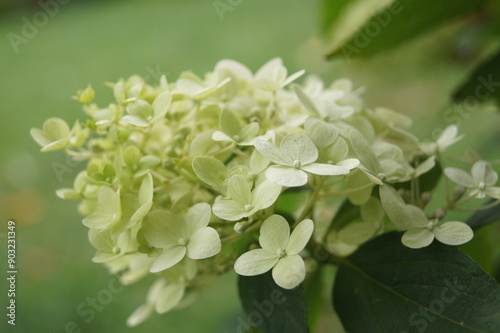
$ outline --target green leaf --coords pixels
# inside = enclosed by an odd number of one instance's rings
[[[306,304],[303,289],[301,285],[291,290],[284,289],[275,284],[270,272],[265,274],[254,276],[239,276],[238,282],[239,294],[244,310],[248,316],[249,323],[265,333],[309,333]]]
[[[479,210],[472,214],[466,222],[469,226],[475,229],[500,220],[500,206],[498,204],[494,206],[487,209]],[[489,203],[496,201],[492,199]]]
[[[327,31],[330,26],[334,22],[340,17],[344,10],[351,1],[349,0],[324,0],[320,2],[320,9],[319,13],[320,17],[320,27],[322,31]]]
[[[341,45],[328,54],[328,57],[342,55],[348,59],[353,56],[364,57],[371,56],[381,51],[385,51],[411,39],[451,21],[475,12],[481,8],[486,1],[484,0],[473,1],[467,0],[444,0],[439,2],[431,0],[399,0],[394,2],[368,20],[360,29],[342,45]]]
[[[492,56],[486,61],[482,63],[476,68],[453,94],[453,100],[457,102],[462,102],[470,98],[480,101],[485,101],[491,98],[495,99],[496,102],[500,107],[500,49]]]
[[[500,288],[494,279],[488,275],[473,261],[455,247],[448,246],[435,242],[426,248],[415,250],[404,247],[401,243],[401,233],[393,232],[376,238],[366,243],[340,264],[333,292],[333,302],[346,330],[351,333],[366,332],[376,333],[381,332],[497,332],[500,325]]]

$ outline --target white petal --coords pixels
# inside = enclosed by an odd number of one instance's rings
[[[314,102],[309,95],[302,90],[303,89],[298,86],[294,86],[293,89],[299,100],[305,108],[309,110],[311,112],[319,116],[321,115],[319,111]]]
[[[154,304],[152,303],[147,303],[142,305],[133,312],[129,317],[126,322],[128,326],[133,327],[138,325],[147,319],[154,311]]]
[[[460,222],[452,221],[454,222],[446,222],[441,225],[434,228],[433,231],[436,239],[442,243],[449,245],[460,245],[465,243],[469,241],[473,238],[473,232],[471,228],[467,224]]]
[[[354,158],[349,158],[336,163],[338,166],[346,168],[350,170],[356,168],[358,165],[359,167],[360,162],[358,159]]]
[[[282,186],[293,187],[305,185],[307,183],[308,177],[304,171],[290,167],[282,166],[271,166],[266,170],[265,174],[268,179]]]
[[[443,131],[439,137],[436,142],[438,146],[439,151],[442,152],[450,146],[457,142],[463,138],[463,135],[457,137],[458,131],[458,127],[455,125],[450,125]]]
[[[184,217],[185,222],[183,225],[184,237],[189,238],[198,230],[207,226],[210,220],[211,214],[211,209],[209,204],[205,203],[199,203],[192,206],[186,213]]]
[[[132,115],[126,115],[121,119],[133,125],[140,127],[148,127],[149,123],[143,118],[138,116]]]
[[[277,264],[274,267],[272,273],[273,278],[277,285],[285,289],[292,289],[294,288],[304,281],[305,276],[306,272],[304,262],[302,258],[298,255],[287,255],[279,260]]]
[[[434,234],[429,230],[425,228],[416,228],[406,231],[403,235],[401,241],[407,247],[415,249],[425,247],[431,244],[434,238]]]
[[[158,313],[161,314],[165,313],[169,311],[179,304],[184,294],[185,288],[184,284],[169,284],[161,289],[159,293],[157,294],[155,308]]]
[[[187,256],[192,259],[202,259],[214,256],[220,251],[221,247],[221,242],[218,234],[216,230],[210,227],[205,227],[195,232],[191,237],[187,246]]]
[[[307,135],[303,134],[289,134],[281,141],[280,148],[292,159],[292,166],[294,161],[299,161],[303,164],[308,164],[316,161],[318,157],[318,151],[316,147],[312,141]]]
[[[264,156],[274,163],[282,165],[293,165],[293,160],[286,154],[280,149],[273,144],[269,142],[260,140],[256,140],[254,143],[255,148]]]
[[[500,199],[500,187],[496,187],[490,186],[491,187],[487,187],[484,191],[487,195],[491,197],[496,199]]]
[[[491,174],[491,173],[495,171],[492,169],[491,164],[485,161],[480,160],[475,163],[472,168],[471,173],[473,180],[476,185],[482,182],[486,183],[486,176]]]
[[[164,250],[156,259],[152,264],[150,268],[150,273],[156,273],[172,267],[183,259],[186,253],[186,247],[184,246],[178,245],[171,248]]]
[[[313,233],[314,228],[314,224],[312,220],[306,219],[299,223],[295,228],[290,236],[290,238],[286,247],[286,251],[287,255],[297,254],[304,249],[307,244]]]
[[[424,211],[420,208],[416,206],[412,205],[407,205],[406,207],[407,213],[407,217],[411,225],[417,227],[425,227],[428,225],[429,221]]]
[[[238,203],[232,200],[220,200],[215,202],[213,206],[213,212],[216,216],[225,220],[231,221],[235,221],[239,220],[244,217],[248,216],[248,212],[245,207]]]
[[[471,175],[470,175],[466,172],[460,169],[454,168],[448,167],[450,168],[445,168],[444,171],[445,175],[454,182],[462,186],[466,187],[471,188],[475,186],[474,181]]]
[[[212,140],[217,141],[227,141],[234,142],[234,139],[228,136],[228,135],[221,131],[215,131],[212,135]]]
[[[286,79],[282,84],[283,87],[294,81],[305,73],[305,70],[301,70],[297,72],[293,74],[292,74],[287,78]]]
[[[316,163],[312,163],[310,164],[304,165],[301,169],[308,172],[319,175],[344,175],[349,173],[349,169],[340,166],[327,164]]]
[[[256,187],[252,193],[252,197],[251,201],[253,207],[259,210],[267,208],[271,206],[277,199],[281,192],[281,186],[271,181],[265,180]]]
[[[305,130],[307,135],[310,137],[317,147],[322,148],[326,147],[333,143],[337,139],[338,135],[338,131],[336,127],[322,120],[313,117],[309,117],[306,121],[304,125]]]
[[[235,263],[234,268],[236,272],[240,275],[247,276],[252,276],[262,274],[270,270],[276,263],[279,259],[277,254],[261,249],[256,249],[245,253],[238,258]]]
[[[278,253],[279,250],[285,250],[290,238],[290,228],[288,222],[281,216],[275,214],[266,219],[262,225],[260,229],[260,233],[259,242],[262,248],[269,251],[273,252]]]

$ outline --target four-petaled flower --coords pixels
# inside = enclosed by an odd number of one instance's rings
[[[456,183],[470,190],[470,196],[479,199],[483,198],[487,195],[496,199],[500,199],[500,187],[492,186],[498,181],[498,175],[493,169],[490,163],[480,160],[473,165],[471,171],[471,175],[462,170],[455,168],[446,168],[444,172],[446,176]]]
[[[163,251],[151,265],[150,270],[153,273],[160,272],[173,266],[179,262],[186,256],[192,259],[202,259],[214,256],[221,250],[221,242],[218,234],[216,230],[207,226],[210,220],[211,212],[210,205],[203,203],[198,203],[191,207],[187,212],[183,218],[167,211],[153,211],[146,215],[143,221],[142,231],[147,242],[151,245],[157,248],[163,249]]]
[[[310,138],[304,134],[289,134],[283,139],[279,148],[273,144],[269,142],[258,140],[255,141],[255,146],[258,151],[267,158],[278,165],[271,166],[266,170],[265,174],[268,179],[282,186],[293,187],[305,185],[308,180],[308,176],[306,172],[319,175],[344,175],[349,173],[350,169],[346,167],[330,164],[314,163],[318,158],[318,150]],[[358,163],[353,164],[349,167],[355,167]]]
[[[264,221],[261,227],[260,232],[259,242],[262,248],[249,251],[240,256],[235,263],[234,268],[237,273],[244,276],[252,276],[262,274],[272,269],[272,275],[275,282],[281,287],[287,289],[291,289],[297,286],[304,280],[306,271],[303,259],[299,254],[304,248],[308,242],[313,232],[314,226],[313,221],[309,219],[304,220],[298,224],[290,236],[290,226],[285,219],[279,215],[272,215]]]
[[[425,213],[418,207],[406,204],[396,190],[388,185],[384,185],[380,187],[380,196],[382,204],[387,214],[391,220],[397,227],[404,228],[411,228],[403,234],[401,241],[404,245],[410,248],[421,248],[430,245],[435,238],[443,244],[452,245],[460,245],[470,241],[473,237],[473,231],[467,224],[457,221],[446,222],[437,226],[438,219],[428,219]]]

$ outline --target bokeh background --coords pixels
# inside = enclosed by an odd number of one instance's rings
[[[415,118],[412,132],[423,138],[435,139],[435,133],[451,124],[446,112],[458,115],[452,119],[467,136],[448,153],[459,165],[465,152],[473,148],[483,157],[492,160],[498,172],[500,156],[499,144],[500,113],[494,104],[486,103],[471,112],[459,113],[460,105],[450,105],[450,94],[491,45],[462,48],[469,35],[462,35],[460,22],[419,38],[394,50],[368,60],[344,59],[325,61],[326,44],[318,23],[320,9],[318,1],[288,0],[243,0],[223,13],[218,12],[212,0],[189,0],[99,1],[61,0],[46,21],[39,12],[46,11],[37,1],[0,0],[0,233],[5,233],[8,218],[17,222],[17,318],[15,328],[7,324],[2,310],[0,332],[124,332],[236,332],[242,312],[237,296],[235,274],[228,274],[214,280],[210,288],[191,307],[163,315],[155,315],[137,328],[127,328],[124,321],[136,307],[143,303],[150,279],[113,294],[109,303],[95,310],[95,316],[77,314],[78,307],[108,290],[113,277],[101,266],[90,262],[94,252],[87,240],[87,233],[76,210],[77,203],[56,198],[55,189],[72,186],[74,176],[85,167],[84,163],[76,164],[60,153],[41,153],[29,134],[30,127],[40,127],[45,119],[52,116],[63,118],[70,124],[85,117],[79,105],[70,98],[78,90],[92,84],[97,93],[96,101],[104,105],[113,95],[104,83],[134,74],[145,76],[152,83],[163,74],[175,79],[185,69],[200,74],[210,71],[219,60],[226,58],[238,60],[254,71],[273,57],[281,57],[291,72],[302,69],[319,75],[327,82],[340,77],[350,77],[357,87],[366,86],[365,98],[370,106],[386,106]],[[493,245],[499,234],[497,224],[481,230],[471,244],[463,248],[490,273],[497,274],[498,250]],[[326,305],[324,317],[317,325],[317,332],[332,332],[337,322],[331,309]],[[5,244],[2,240],[0,284],[0,308],[5,309],[6,287],[4,275],[6,258]],[[28,29],[28,37],[14,47],[8,34],[23,35],[23,29]],[[26,22],[38,24],[30,31]]]

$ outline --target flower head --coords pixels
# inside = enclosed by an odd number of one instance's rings
[[[473,165],[471,171],[471,175],[462,170],[455,168],[446,168],[444,172],[446,176],[456,183],[470,190],[470,196],[479,199],[483,198],[487,195],[496,199],[500,199],[500,187],[492,186],[497,182],[498,176],[492,167],[490,163],[480,160]]]

